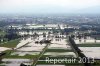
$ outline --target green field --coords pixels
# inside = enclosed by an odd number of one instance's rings
[[[1,31],[0,30],[0,35],[3,35],[3,37],[6,33],[7,32]]]
[[[4,58],[15,59],[19,59],[17,58],[22,59],[32,59],[37,57],[39,55],[31,55],[27,54],[23,56],[19,56],[18,54],[14,55],[12,55],[10,54],[16,51],[11,50],[7,50],[3,52],[6,53],[3,57]]]
[[[32,59],[37,57],[37,55],[28,55],[28,54],[24,56],[12,55],[8,55],[7,57],[7,54],[4,58],[16,59],[20,58],[18,59]]]
[[[0,65],[1,66],[6,66],[4,65]]]
[[[12,48],[17,47],[15,46],[19,43],[20,39],[16,39],[14,40],[8,41],[1,44],[0,43],[0,47],[5,47]]]
[[[94,43],[92,44],[77,44],[78,47],[100,47],[100,44]]]

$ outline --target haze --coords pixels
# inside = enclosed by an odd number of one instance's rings
[[[84,10],[82,13],[86,13],[84,12],[89,13],[91,10],[91,7],[92,9],[93,7],[92,11],[93,9],[94,11],[94,8],[96,8],[98,9],[95,9],[95,11],[92,12],[96,13],[97,13],[97,12],[99,9],[96,7],[99,7],[100,5],[100,0],[0,0],[0,13],[78,13],[79,12],[80,14],[82,9],[83,10]]]

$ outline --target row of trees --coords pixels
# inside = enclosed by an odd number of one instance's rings
[[[7,32],[3,35],[0,35],[0,43],[3,42],[12,40],[20,38],[21,36],[16,33],[17,32],[11,31],[8,32],[4,31]]]

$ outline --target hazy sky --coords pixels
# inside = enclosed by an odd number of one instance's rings
[[[100,0],[0,0],[0,13],[73,13],[75,11],[87,8],[96,7],[100,6]]]

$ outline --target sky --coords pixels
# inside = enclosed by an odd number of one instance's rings
[[[96,8],[95,11],[92,12],[96,12],[95,13],[100,11],[100,9],[96,7],[100,7],[100,0],[0,0],[0,13],[77,13],[77,12],[81,13],[81,10],[83,14],[85,9],[86,11],[85,12],[89,13],[89,12],[95,8]]]

